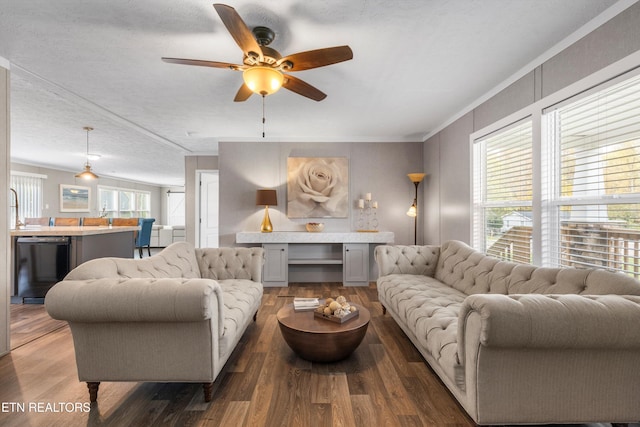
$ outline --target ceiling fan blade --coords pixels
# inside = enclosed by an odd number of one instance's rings
[[[260,61],[263,61],[263,57],[262,50],[251,31],[233,7],[223,4],[217,4],[219,3],[213,5],[225,26],[238,45],[243,51],[246,56],[258,56]]]
[[[247,100],[253,93],[246,84],[243,83],[241,87],[239,89],[234,99],[234,102],[242,102]]]
[[[290,55],[287,56],[278,61],[277,65],[283,64],[286,61],[292,64],[291,68],[284,68],[288,71],[298,71],[310,69],[329,65],[353,59],[353,53],[350,47],[345,45],[302,52]]]
[[[321,91],[307,83],[302,80],[292,76],[285,74],[284,79],[283,87],[298,94],[306,97],[316,101],[320,101],[324,99],[327,95]]]
[[[162,57],[161,59],[165,62],[179,64],[188,65],[203,66],[217,68],[223,68],[230,69],[236,71],[242,70],[247,67],[243,65],[233,64],[229,63],[212,61],[202,60],[189,59],[175,58]]]

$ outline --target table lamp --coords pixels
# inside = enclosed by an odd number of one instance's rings
[[[273,227],[269,217],[268,209],[269,205],[273,206],[277,206],[277,197],[276,190],[272,189],[258,189],[256,195],[256,206],[265,206],[265,211],[263,220],[261,224],[260,232],[273,232]]]

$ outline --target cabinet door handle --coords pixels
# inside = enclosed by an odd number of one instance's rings
[[[284,252],[286,250],[284,248],[280,248],[282,249],[280,250]]]
[[[350,249],[345,249],[346,252],[350,251],[348,250]]]

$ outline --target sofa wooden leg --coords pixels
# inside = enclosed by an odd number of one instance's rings
[[[213,382],[211,383],[203,383],[204,399],[205,402],[209,402],[212,400],[212,396]]]
[[[100,382],[87,382],[87,386],[89,391],[90,401],[92,403],[97,401],[98,390],[99,388]]]
[[[387,310],[385,306],[383,304],[382,307],[382,314],[385,315],[386,315]]]
[[[254,314],[253,319],[254,322],[258,321],[257,320],[257,310]]]

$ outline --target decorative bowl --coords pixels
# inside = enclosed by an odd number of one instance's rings
[[[306,224],[306,228],[308,232],[321,232],[324,228],[324,223],[316,223],[310,222]]]

